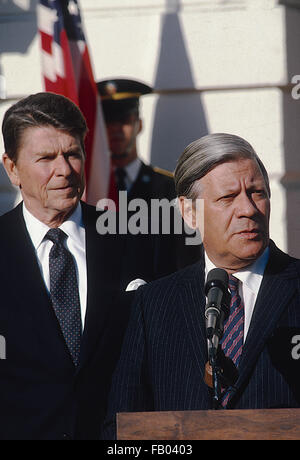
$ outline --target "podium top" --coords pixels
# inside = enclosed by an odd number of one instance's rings
[[[149,412],[129,413],[117,413],[117,440],[229,440],[300,440],[300,409],[252,409],[250,410],[224,410],[216,411],[212,410],[198,411]]]

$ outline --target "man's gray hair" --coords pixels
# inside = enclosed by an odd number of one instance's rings
[[[223,133],[213,133],[205,136],[193,142],[186,147],[179,159],[174,173],[174,177],[177,196],[184,196],[191,199],[195,199],[199,197],[199,189],[195,183],[204,176],[217,165],[223,163],[242,158],[252,159],[257,162],[265,181],[268,194],[270,197],[270,190],[268,174],[262,162],[251,145],[245,140],[239,136]]]

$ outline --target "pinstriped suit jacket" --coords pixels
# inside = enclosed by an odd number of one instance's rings
[[[203,379],[207,353],[205,321],[204,264],[203,261],[138,289],[131,319],[123,345],[121,357],[114,376],[111,389],[108,414],[103,432],[103,439],[110,439],[114,437],[113,426],[114,417],[117,412],[183,410],[199,410],[212,408],[212,396]],[[228,409],[300,407],[300,360],[292,358],[292,338],[300,334],[300,261],[292,258],[282,252],[271,241],[270,246],[270,256],[258,296],[239,366],[239,378],[231,392]]]

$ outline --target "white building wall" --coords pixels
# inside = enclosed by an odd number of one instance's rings
[[[298,150],[300,143],[300,101],[291,97],[291,80],[293,75],[300,74],[300,13],[298,0],[282,2],[273,0],[150,0],[79,0],[85,29],[96,80],[113,77],[137,78],[155,87],[155,94],[144,96],[141,108],[144,128],[139,140],[139,151],[144,160],[165,168],[174,169],[178,157],[187,144],[205,134],[213,132],[229,132],[246,138],[258,152],[270,174],[272,194],[271,236],[282,249],[300,257],[300,221],[299,217],[300,191],[300,167]],[[0,103],[0,120],[9,105],[20,97],[43,89],[41,74],[39,39],[37,33],[36,0],[1,0],[0,5],[0,74],[4,77],[7,100]],[[19,194],[9,186],[4,171],[0,167],[0,213],[10,209],[19,198]]]

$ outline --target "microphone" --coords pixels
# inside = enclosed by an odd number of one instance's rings
[[[226,271],[219,268],[214,268],[208,274],[205,286],[205,293],[207,297],[207,302],[205,311],[206,323],[206,331],[209,342],[209,361],[216,356],[219,341],[223,334],[223,326],[224,320],[229,314],[231,297],[228,290],[229,277]]]
[[[206,330],[208,342],[208,363],[206,363],[204,380],[209,387],[213,388],[213,405],[214,409],[219,409],[221,389],[223,385],[225,388],[235,383],[238,377],[238,372],[234,364],[231,359],[226,357],[223,351],[219,346],[219,342],[223,335],[224,329],[224,320],[229,314],[230,310],[231,296],[228,289],[229,277],[226,271],[222,269],[218,268],[211,270],[208,274],[205,286],[205,293],[207,297],[207,302],[205,311],[206,323]]]

